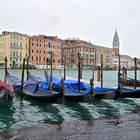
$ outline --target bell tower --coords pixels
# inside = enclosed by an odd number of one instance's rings
[[[118,29],[116,29],[113,39],[112,46],[114,56],[115,55],[119,55],[120,52],[119,51],[120,44],[118,35],[117,30]]]

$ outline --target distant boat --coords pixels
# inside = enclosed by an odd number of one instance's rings
[[[134,87],[135,80],[132,78],[126,77],[128,78],[124,79],[122,77],[122,73],[121,76],[121,80],[125,87],[126,86]],[[140,80],[136,80],[136,87],[140,87]]]
[[[10,86],[10,85],[7,84],[0,80],[0,105],[5,105],[10,106],[12,103],[14,95],[13,90]]]

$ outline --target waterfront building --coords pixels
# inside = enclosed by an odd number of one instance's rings
[[[120,62],[121,68],[124,67],[128,69],[131,69],[132,65],[133,67],[134,61],[130,56],[126,55],[121,55],[120,58]]]
[[[137,67],[140,71],[140,58],[137,58]],[[133,60],[134,60],[134,59],[133,58]],[[133,62],[134,64],[134,61]]]
[[[113,55],[112,58],[112,69],[116,69],[114,70],[118,69],[118,67],[119,57],[117,55]]]
[[[12,32],[4,31],[3,31],[1,36],[0,34],[0,66],[3,67],[4,67],[4,58],[7,57],[8,59],[7,66],[8,68],[12,68],[21,67],[23,60],[23,58],[27,58],[28,57],[29,45],[29,37],[28,35],[16,32]]]
[[[86,41],[81,40],[77,38],[69,38],[65,40],[63,40],[62,45],[62,60],[64,60],[64,56],[66,55],[66,63],[68,68],[77,68],[78,64],[78,52],[80,53],[81,61],[83,70],[84,69],[92,69],[93,67],[93,62],[95,65],[95,56],[96,50],[95,46],[91,43]]]
[[[112,48],[105,47],[101,46],[95,45],[96,49],[96,66],[100,66],[101,64],[101,59],[100,58],[102,53],[103,57],[103,68],[108,69],[112,68]]]
[[[54,52],[53,53],[53,68],[60,68],[61,66],[61,39],[57,38],[57,36],[53,36],[39,35],[35,35],[30,37],[30,42],[29,53],[30,63],[34,64],[37,68],[45,68],[46,64],[46,58],[50,58],[50,51]]]

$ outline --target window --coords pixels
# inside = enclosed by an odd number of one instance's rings
[[[33,60],[33,55],[32,57],[32,62]]]
[[[10,56],[12,56],[12,51],[10,51]]]
[[[40,52],[41,54],[41,49]]]
[[[20,43],[20,47],[22,48],[22,43]]]
[[[51,44],[52,43],[48,42],[48,48],[51,48]]]
[[[34,46],[34,43],[32,43],[32,46]]]
[[[26,50],[28,46],[26,42]]]
[[[32,54],[34,51],[35,50],[32,50]]]
[[[15,56],[15,50],[13,53],[13,56]]]
[[[38,50],[36,50],[36,53],[38,53]]]
[[[36,57],[36,61],[38,61],[38,57]]]
[[[39,61],[41,61],[41,57],[39,57]]]

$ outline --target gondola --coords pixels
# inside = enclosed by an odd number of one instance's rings
[[[12,103],[14,95],[12,87],[9,86],[11,85],[6,84],[6,83],[0,80],[0,105],[3,105],[10,106]]]
[[[105,88],[97,87],[93,88],[93,89],[92,93],[91,90],[88,94],[94,94],[91,96],[94,96],[94,99],[111,99],[126,98],[140,98],[140,89],[134,89],[126,87],[118,87],[120,86],[113,88]],[[68,100],[68,97],[71,101],[71,95],[74,99],[76,96],[76,95],[80,95],[76,92],[76,90],[75,91],[70,88],[71,87],[73,87],[72,84],[73,83],[77,84],[79,83],[75,80],[66,80],[64,81],[65,91],[64,95]],[[61,81],[59,79],[53,76],[53,83],[60,83],[57,81]],[[46,78],[47,74],[45,70],[44,73],[44,74]],[[74,87],[75,90],[76,88],[77,90],[77,86],[74,86]],[[49,80],[50,76],[48,73],[48,78]],[[71,84],[70,85],[70,86],[67,86],[67,84]],[[82,83],[84,85],[81,81],[80,85]],[[83,86],[82,86],[80,87],[85,87]],[[73,92],[71,92],[72,90]]]
[[[127,78],[128,79],[124,80],[123,81],[124,86],[127,86],[134,87],[135,80],[132,78],[127,77]],[[140,80],[136,80],[136,87],[140,87]]]
[[[70,100],[77,101],[81,101],[88,100],[92,98],[97,99],[117,99],[116,97],[118,96],[119,99],[120,90],[119,92],[118,88],[106,88],[94,87],[96,88],[90,87],[86,85],[82,82],[80,82],[80,91],[76,90],[78,89],[78,81],[76,80],[64,80],[64,88],[65,86],[64,95],[65,99]],[[59,79],[53,76],[52,79],[53,83],[56,83],[54,84],[59,85],[60,81]],[[44,72],[45,79],[47,77],[48,81],[50,79],[50,75],[45,71]]]
[[[140,89],[135,89],[123,87],[122,89],[121,87],[121,98],[140,98]]]
[[[21,80],[7,72],[6,80],[8,81],[8,82],[13,88],[17,96],[18,95],[22,95],[24,99],[34,99],[45,102],[59,102],[59,100],[60,100],[62,96],[61,91],[59,92],[54,89],[50,90],[49,83],[45,83],[45,89],[41,87],[43,86],[44,88],[44,82],[40,81],[37,82],[32,80],[32,81],[30,80],[24,81],[23,89],[23,93],[21,93]]]
[[[63,92],[64,92],[63,94],[65,99],[73,101],[81,101],[81,102],[83,101],[88,102],[92,100],[92,96],[90,95],[92,92],[92,88],[90,88],[86,86],[81,82],[80,83],[80,91],[77,90],[78,85],[77,81],[71,80],[65,80],[63,84],[64,84],[64,88]],[[53,76],[52,79],[52,83],[55,90],[58,91],[61,89],[62,81],[59,79]],[[28,76],[28,80],[33,81],[37,81],[35,82],[39,81],[37,82],[41,81],[41,79],[37,77],[32,75],[29,72]],[[42,85],[42,89],[43,87],[45,90],[46,84],[45,80]],[[48,73],[48,81],[50,81],[50,76]]]
[[[120,73],[120,81],[121,81],[123,86],[127,86],[132,87],[137,86],[135,87],[140,87],[140,80],[137,80],[136,78],[136,80],[127,76],[127,72],[126,68],[123,68],[123,73],[124,74]]]

